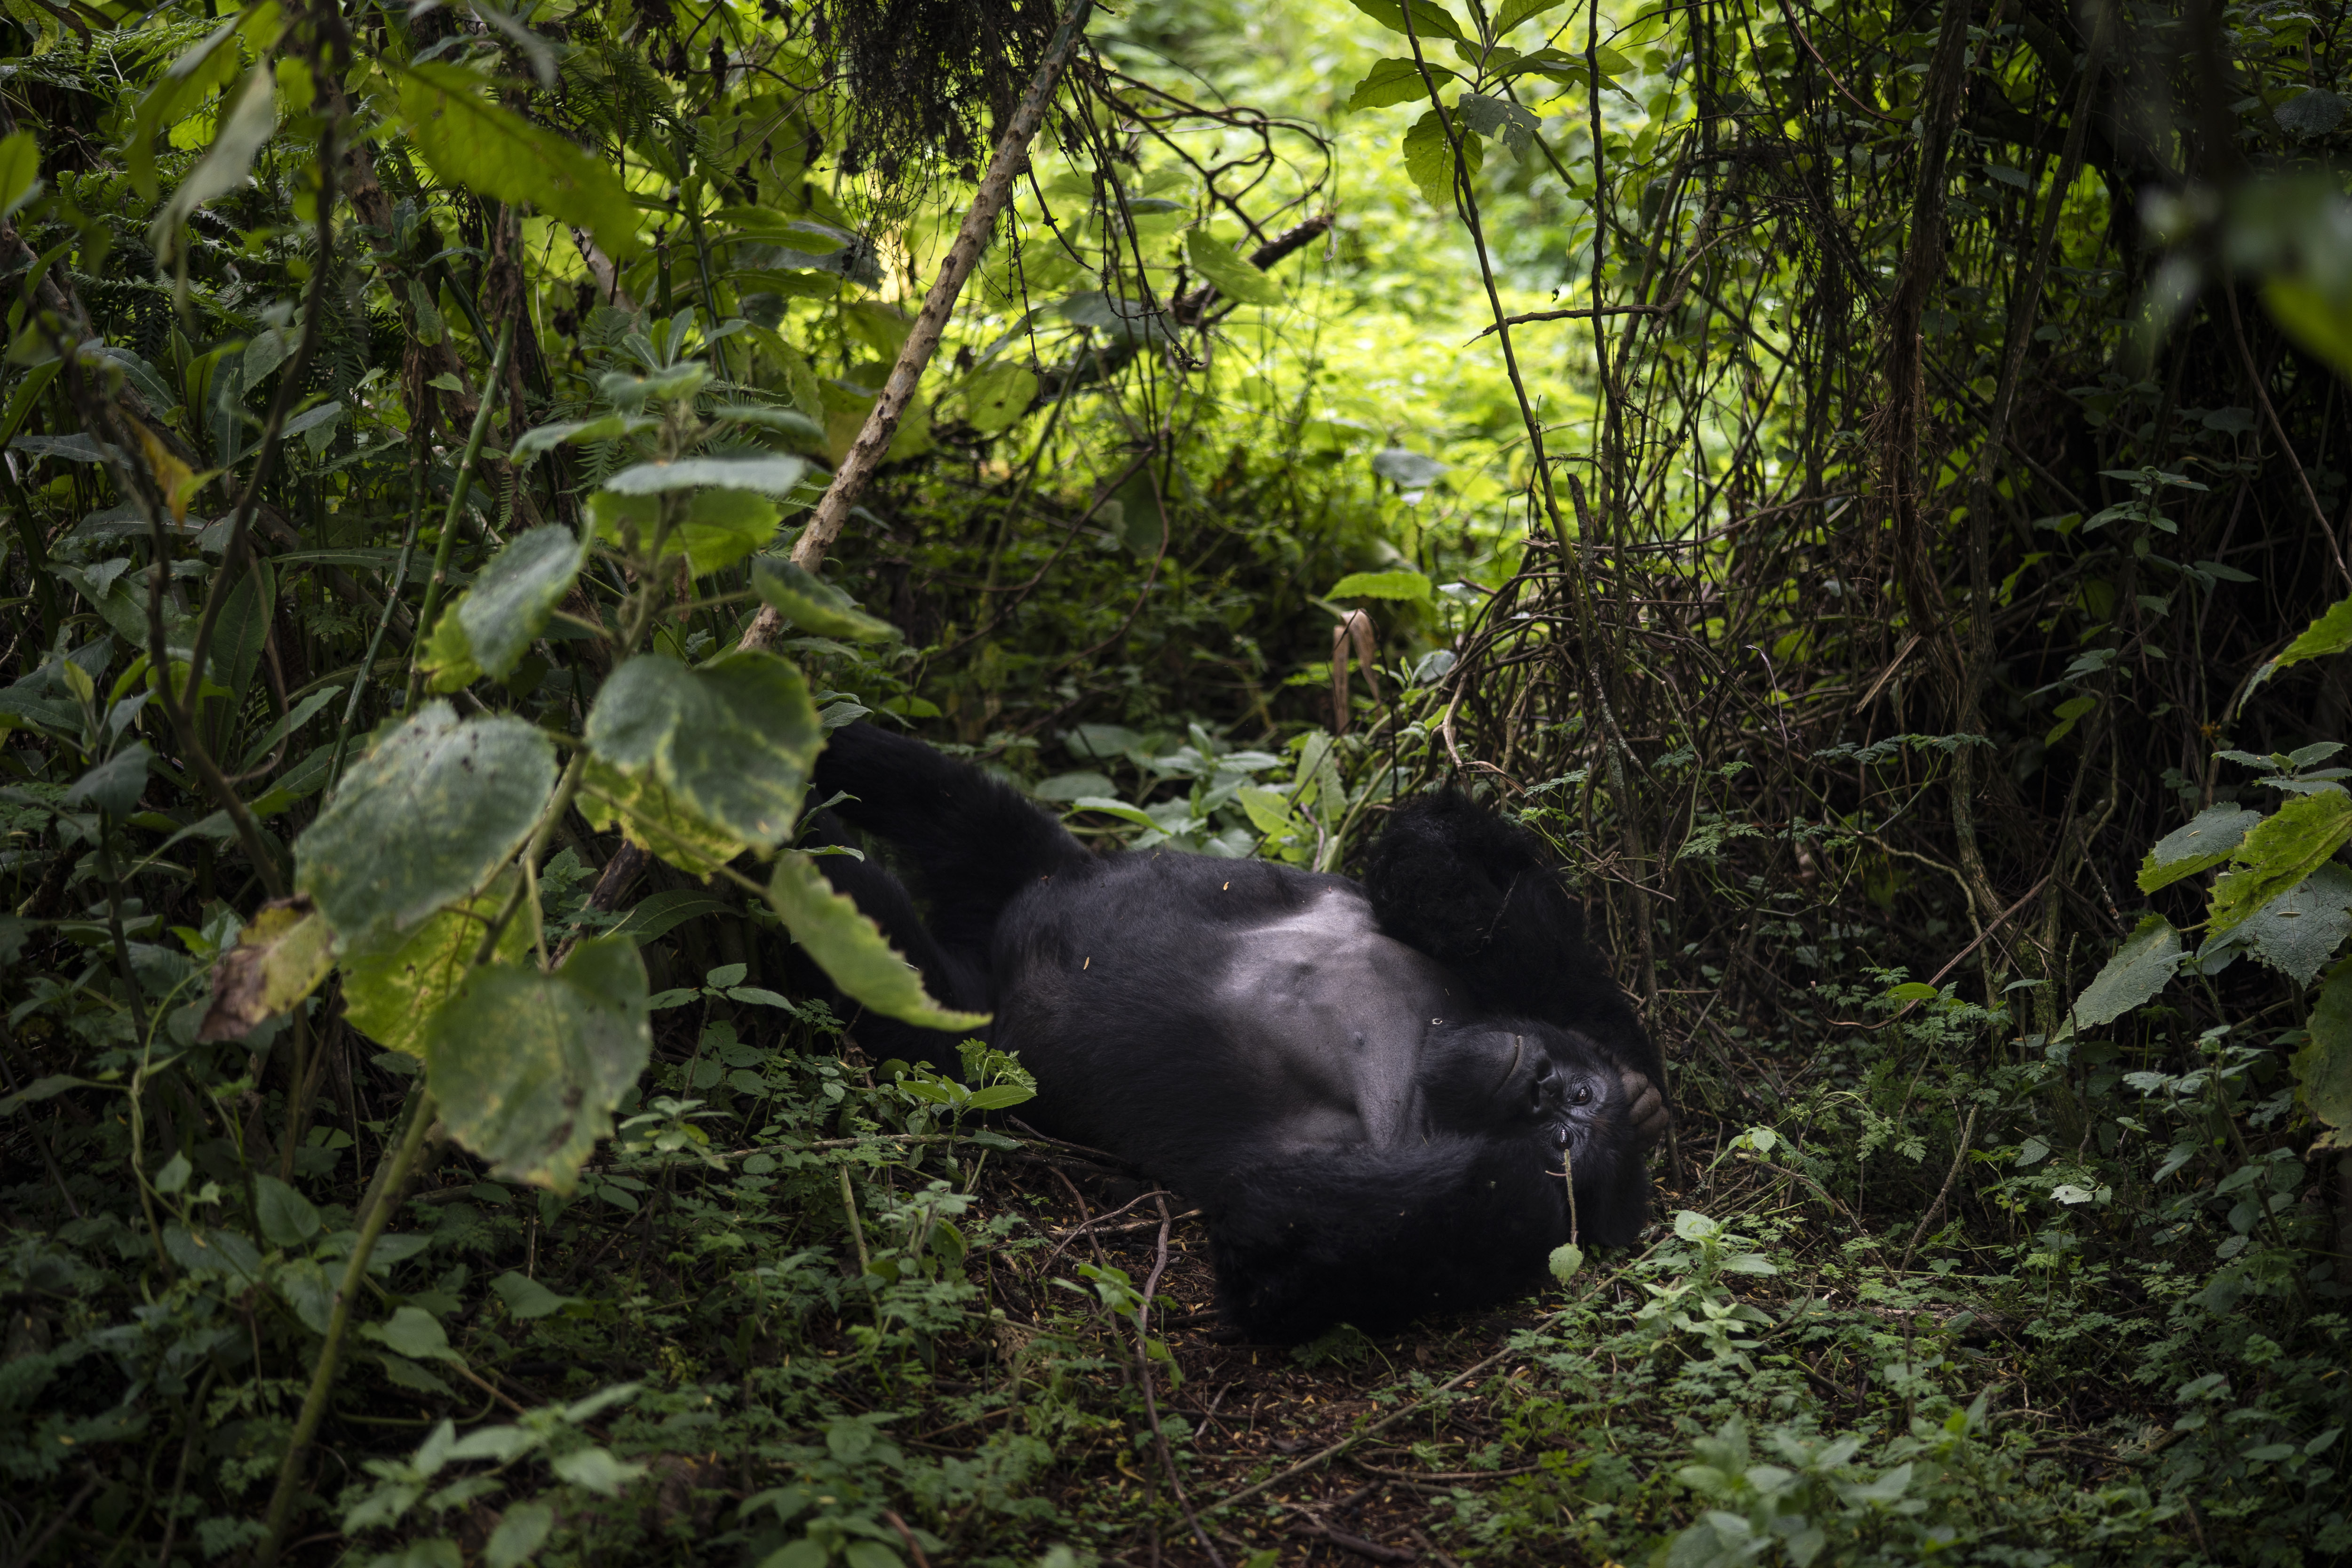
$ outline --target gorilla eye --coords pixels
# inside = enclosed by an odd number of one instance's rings
[[[1572,1097],[1572,1103],[1581,1106],[1590,1103],[1593,1097],[1591,1091],[1589,1088],[1579,1088]]]

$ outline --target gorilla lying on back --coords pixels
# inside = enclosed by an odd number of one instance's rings
[[[1225,1321],[1265,1342],[1296,1342],[1345,1321],[1377,1333],[1424,1313],[1481,1307],[1532,1286],[1572,1227],[1562,1161],[1572,1170],[1579,1240],[1626,1246],[1643,1226],[1648,1191],[1643,1148],[1665,1122],[1659,1057],[1581,931],[1580,913],[1537,856],[1533,837],[1453,794],[1403,805],[1374,847],[1364,883],[1261,861],[1148,850],[1097,858],[1013,789],[917,742],[859,724],[835,732],[817,765],[817,795],[845,794],[838,816],[895,844],[918,874],[929,918],[877,861],[826,856],[825,871],[919,967],[933,995],[955,1007],[994,1012],[991,1043],[1019,1056],[1039,1082],[1034,1120],[1051,1134],[1114,1152],[1204,1209]],[[954,1069],[956,1038],[868,1015],[855,1026],[867,1049]]]

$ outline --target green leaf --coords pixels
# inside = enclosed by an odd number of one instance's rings
[[[1102,796],[1083,796],[1071,803],[1071,812],[1087,811],[1103,813],[1150,829],[1159,829],[1161,825],[1141,809],[1113,797]]]
[[[1354,89],[1342,109],[1351,111],[1388,106],[1425,98],[1429,89],[1419,64],[1408,58],[1386,58],[1376,62]],[[1456,79],[1456,72],[1430,61],[1429,79],[1440,85]]]
[[[518,872],[502,873],[481,896],[439,911],[397,942],[346,953],[341,969],[345,1021],[386,1048],[422,1058],[424,1033],[433,1014],[452,993],[471,964],[488,921],[504,906]],[[520,963],[534,943],[531,921],[518,918],[503,930],[494,958],[499,963]]]
[[[528,431],[516,440],[509,456],[520,465],[526,467],[536,456],[562,445],[620,438],[657,427],[659,421],[648,416],[614,413],[595,419],[551,423]]]
[[[1188,229],[1184,238],[1193,270],[1228,297],[1244,303],[1265,306],[1278,306],[1285,299],[1281,289],[1275,279],[1201,228]]]
[[[927,994],[919,973],[887,943],[876,923],[825,881],[812,857],[796,852],[782,857],[769,888],[769,899],[797,942],[847,996],[874,1011],[918,1026],[948,1031],[972,1031],[985,1025],[989,1016],[943,1009]]]
[[[552,1458],[549,1464],[558,1479],[612,1498],[617,1496],[627,1483],[646,1474],[646,1465],[620,1462],[602,1447],[591,1447]]]
[[[1457,41],[1466,37],[1449,11],[1433,0],[1405,0],[1411,6],[1412,34],[1426,41],[1439,37]],[[1407,34],[1404,7],[1395,0],[1351,0],[1358,9],[1394,33]]]
[[[519,719],[498,715],[459,723],[446,702],[431,701],[350,769],[341,786],[295,846],[296,881],[348,942],[370,945],[415,926],[442,908],[473,893],[523,844],[546,802],[557,776],[552,745],[536,728]]]
[[[138,807],[138,799],[145,785],[152,753],[145,742],[135,742],[80,774],[66,791],[62,803],[69,807],[91,807],[119,818],[130,816]]]
[[[243,1039],[263,1022],[289,1011],[311,993],[333,967],[335,932],[309,898],[297,898],[267,903],[240,932],[235,944],[220,957],[214,973],[212,999],[195,1034],[200,1044]]]
[[[685,458],[672,462],[648,462],[624,469],[605,480],[604,489],[624,496],[653,495],[683,489],[710,487],[757,491],[782,497],[791,495],[809,468],[806,459],[789,455],[768,453]]]
[[[2332,861],[2321,864],[2305,881],[2268,902],[2239,926],[2228,941],[2245,943],[2263,962],[2294,980],[2298,986],[2307,986],[2352,931],[2352,870]]]
[[[559,523],[530,530],[512,538],[458,601],[457,614],[474,661],[490,676],[501,679],[512,672],[555,608],[569,592],[585,558],[584,543]]]
[[[461,595],[439,610],[432,629],[417,657],[417,667],[429,676],[428,689],[438,695],[460,690],[482,678],[483,671],[473,657],[470,641],[457,610],[465,596]]]
[[[1029,409],[1040,387],[1037,376],[1026,367],[1008,361],[998,361],[981,369],[965,385],[966,416],[969,423],[983,436],[996,436],[1017,423]]]
[[[1585,1259],[1582,1248],[1576,1244],[1569,1243],[1556,1247],[1549,1256],[1549,1264],[1550,1272],[1555,1279],[1563,1284],[1568,1282],[1582,1268]]]
[[[2225,861],[2252,827],[2263,819],[2261,812],[2235,805],[2220,805],[2202,811],[2188,824],[2161,838],[2145,859],[2137,881],[2142,892],[2151,892]]]
[[[2352,596],[2336,603],[2303,632],[2273,662],[2273,668],[2283,668],[2307,659],[2342,652],[2352,647]]]
[[[792,663],[761,650],[738,650],[693,669],[663,654],[644,654],[628,660],[606,681],[588,719],[585,736],[598,761],[622,773],[659,785],[672,806],[742,845],[771,852],[794,831],[810,770],[821,747],[822,729],[804,681]],[[669,859],[667,848],[656,842],[648,847]]]
[[[858,610],[849,595],[788,560],[763,557],[754,563],[752,584],[761,598],[793,626],[809,634],[854,641],[897,640],[901,635],[896,626]]]
[[[1275,837],[1298,831],[1302,825],[1294,814],[1288,798],[1276,791],[1259,785],[1244,785],[1238,790],[1236,797],[1253,825],[1263,837]]]
[[[969,1096],[965,1103],[966,1109],[973,1110],[990,1110],[1008,1108],[1027,1102],[1035,1098],[1035,1089],[1027,1086],[1011,1083],[1000,1083],[977,1090]]]
[[[592,759],[583,778],[579,807],[591,825],[601,831],[617,823],[629,842],[693,876],[705,878],[740,854],[748,845],[697,816],[653,775],[626,773],[600,760]]]
[[[39,194],[42,184],[38,176],[38,145],[31,132],[20,131],[0,140],[0,219],[5,219]]]
[[[2147,1002],[2168,983],[2185,954],[2179,933],[2162,916],[2148,914],[2078,997],[2070,1012],[2069,1027],[2074,1030],[2099,1026]]]
[[[177,58],[141,99],[125,147],[125,167],[131,185],[142,199],[152,202],[158,194],[154,153],[155,137],[186,120],[206,97],[233,81],[243,63],[242,52],[229,42],[240,32],[250,30],[256,53],[268,49],[279,32],[279,8],[273,1],[238,13]]]
[[[257,1174],[254,1178],[257,1205],[257,1222],[263,1237],[274,1247],[289,1250],[308,1241],[320,1230],[320,1220],[315,1207],[291,1186],[273,1175]]]
[[[363,1337],[382,1343],[396,1353],[414,1361],[440,1360],[464,1364],[463,1358],[449,1345],[442,1324],[427,1311],[413,1306],[399,1307],[384,1323],[362,1325],[360,1331]]]
[[[557,973],[500,964],[472,971],[433,1017],[423,1037],[427,1078],[448,1131],[467,1149],[494,1163],[493,1175],[538,1184],[567,1195],[575,1188],[581,1165],[611,1129],[611,1112],[643,1071],[650,1052],[646,971],[633,941],[605,937],[582,942]]]
[[[523,1568],[546,1542],[554,1523],[554,1510],[544,1502],[518,1502],[506,1509],[483,1548],[484,1568]]]
[[[580,1298],[558,1295],[544,1285],[518,1273],[508,1272],[491,1281],[491,1288],[513,1317],[522,1320],[534,1320],[549,1316],[580,1301]]]
[[[234,101],[224,112],[212,149],[184,178],[150,226],[150,245],[160,265],[169,266],[178,259],[181,231],[198,205],[244,186],[256,155],[276,128],[274,77],[266,64],[253,70]]]
[[[1423,115],[1406,133],[1402,145],[1406,172],[1426,200],[1442,213],[1453,214],[1455,205],[1455,163],[1453,146],[1437,110],[1433,109]],[[1483,163],[1484,143],[1474,136],[1464,135],[1462,154],[1469,174],[1475,175]]]
[[[2291,1064],[2301,1100],[2318,1120],[2333,1130],[2330,1141],[2336,1147],[2347,1146],[2347,1131],[2352,1129],[2352,957],[2337,963],[2328,973],[2308,1022],[2309,1042],[2294,1054]]]
[[[1564,0],[1506,0],[1496,14],[1494,26],[1496,37],[1499,38],[1521,24],[1557,7]]]
[[[397,75],[400,109],[415,142],[440,178],[511,205],[528,204],[545,216],[591,230],[604,249],[615,258],[626,257],[634,248],[638,215],[612,161],[589,154],[559,135],[489,101],[494,83],[472,72],[440,63],[403,68],[385,63]]]
[[[2340,376],[2352,377],[2352,310],[2336,292],[2322,288],[2302,276],[2282,273],[2272,276],[2262,287],[2263,300],[2271,315],[2300,346],[2331,366]]]
[[[697,493],[663,543],[662,557],[665,561],[686,555],[694,576],[702,576],[731,565],[772,541],[782,511],[772,501],[750,490],[716,489]],[[588,514],[598,536],[625,545],[628,529],[634,528],[640,550],[650,541],[659,516],[660,500],[656,494],[623,495],[605,490],[589,497]]]
[[[2248,832],[2231,858],[2237,865],[2220,879],[2212,892],[2209,914],[2209,940],[2240,925],[2273,899],[2302,882],[2352,835],[2352,795],[2337,788],[2295,796]]]
[[[1325,595],[1326,598],[1363,597],[1389,600],[1416,600],[1426,603],[1432,600],[1432,589],[1429,578],[1417,571],[1395,570],[1383,572],[1352,574],[1342,578]]]

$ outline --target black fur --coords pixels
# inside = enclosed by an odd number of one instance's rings
[[[1374,852],[1366,885],[1269,863],[1149,850],[1096,858],[1015,791],[917,742],[858,725],[836,732],[816,768],[819,795],[845,792],[838,816],[888,841],[907,858],[930,906],[927,923],[895,879],[876,861],[828,856],[825,873],[883,926],[943,1002],[995,1013],[990,1037],[1036,1074],[1040,1097],[1023,1115],[1054,1134],[1118,1153],[1207,1211],[1225,1319],[1262,1340],[1297,1341],[1343,1321],[1380,1332],[1423,1313],[1487,1305],[1531,1285],[1571,1227],[1563,1153],[1572,1162],[1580,1240],[1630,1245],[1644,1221],[1649,1185],[1621,1067],[1658,1078],[1656,1054],[1583,936],[1579,914],[1525,834],[1454,795],[1401,807]],[[867,1016],[856,1028],[868,1048],[955,1068],[954,1038]]]

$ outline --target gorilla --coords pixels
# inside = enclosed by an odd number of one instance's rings
[[[1643,1151],[1666,1121],[1660,1059],[1529,834],[1450,792],[1402,805],[1372,848],[1363,882],[1272,863],[1153,850],[1095,856],[1013,788],[917,741],[856,724],[835,731],[816,767],[814,787],[841,820],[887,841],[913,873],[929,913],[877,860],[828,855],[824,874],[872,917],[946,1005],[994,1014],[990,1043],[1019,1057],[1039,1085],[1025,1115],[1049,1134],[1117,1154],[1204,1211],[1223,1323],[1261,1342],[1297,1342],[1344,1321],[1381,1333],[1424,1314],[1483,1307],[1532,1287],[1561,1242],[1631,1245],[1644,1224],[1649,1185]],[[958,1038],[866,1014],[854,1026],[867,1049],[955,1070]],[[821,816],[814,833],[842,841]]]

